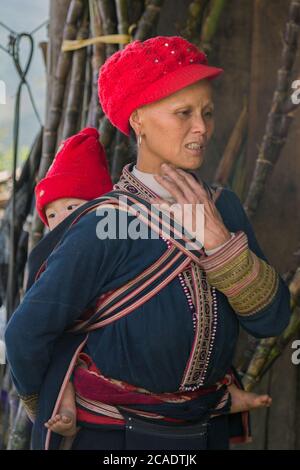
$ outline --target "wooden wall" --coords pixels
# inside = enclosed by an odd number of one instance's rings
[[[225,69],[223,76],[215,81],[216,130],[200,175],[208,181],[212,181],[214,173],[231,131],[237,119],[246,97],[249,104],[249,113],[248,134],[245,161],[247,188],[249,186],[259,147],[264,132],[266,120],[276,82],[282,48],[282,39],[289,6],[289,0],[230,0],[223,14],[219,30],[213,44],[212,56],[215,64]],[[300,243],[300,110],[290,129],[288,139],[270,179],[256,215],[252,221],[259,241],[270,262],[280,273],[284,273],[295,266],[296,260],[293,254]],[[300,392],[299,388],[300,368],[291,364],[291,350],[290,346],[256,390],[264,392],[268,390],[273,398],[273,406],[268,410],[260,410],[252,413],[253,435],[253,444],[235,447],[251,449],[300,449]],[[164,35],[179,34],[178,23],[184,20],[190,0],[165,0],[157,32]],[[300,66],[299,52],[294,74],[295,79],[299,76]]]

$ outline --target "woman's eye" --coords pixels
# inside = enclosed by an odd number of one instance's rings
[[[48,219],[51,219],[55,217],[55,214],[53,213],[49,214],[47,216]]]
[[[213,116],[213,112],[212,111],[209,111],[205,112],[204,116],[208,118],[212,118]]]
[[[182,110],[184,111],[180,111],[177,113],[184,116],[188,116],[190,114],[190,110]]]

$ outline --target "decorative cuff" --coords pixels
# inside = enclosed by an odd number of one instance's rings
[[[235,233],[231,232],[231,236],[230,240],[228,240],[223,244],[219,246],[212,249],[205,249],[205,254],[208,256],[210,256],[218,251],[230,241],[235,235]]]
[[[33,423],[36,417],[38,401],[38,394],[32,394],[34,395],[29,395],[25,396],[19,395],[19,399],[20,399],[29,418]]]
[[[275,270],[267,263],[263,260],[259,258],[249,249],[247,236],[244,232],[240,231],[224,246],[215,253],[200,260],[200,265],[206,272],[209,283],[224,294],[237,314],[244,315],[252,315],[258,312],[267,306],[275,298],[279,283],[279,277]]]

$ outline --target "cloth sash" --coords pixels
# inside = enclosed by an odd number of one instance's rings
[[[228,393],[226,386],[230,381],[228,376],[213,386],[193,391],[155,394],[122,381],[108,378],[102,375],[88,355],[81,352],[73,376],[73,384],[75,388],[77,408],[77,421],[82,424],[95,425],[124,425],[125,423],[122,413],[123,410],[132,414],[162,422],[184,423],[188,421],[195,421],[229,411]]]

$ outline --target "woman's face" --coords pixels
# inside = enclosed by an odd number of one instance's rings
[[[161,164],[165,162],[171,163],[177,167],[189,170],[194,170],[200,167],[203,161],[205,149],[214,129],[212,86],[208,80],[201,80],[161,100],[139,108],[132,115],[130,121],[136,132],[141,134],[142,138],[136,167],[142,171],[154,173],[159,173]]]

